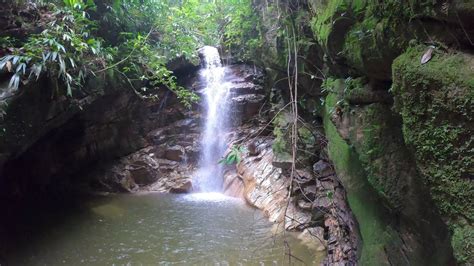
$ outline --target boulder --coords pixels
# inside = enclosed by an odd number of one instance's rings
[[[178,145],[174,145],[176,146],[171,146],[166,148],[165,153],[165,158],[172,161],[176,161],[179,162],[183,160],[184,159],[184,155],[185,153],[184,148]]]
[[[192,191],[193,186],[191,181],[189,180],[186,181],[174,187],[170,188],[169,192],[172,193],[180,194],[184,193],[188,193]]]
[[[305,200],[299,200],[297,203],[297,205],[300,209],[305,210],[311,210],[312,206],[311,202],[309,202]]]
[[[145,185],[150,184],[157,180],[159,177],[159,172],[144,161],[135,161],[128,170],[130,174],[130,177],[139,185]]]
[[[231,83],[230,86],[229,90],[232,95],[236,95],[253,94],[264,94],[264,90],[262,86],[261,85],[257,85],[252,82],[242,82],[240,83]]]
[[[300,210],[296,208],[296,207],[291,201],[288,205],[285,215],[285,229],[289,231],[301,231],[306,228],[308,228],[311,224],[311,222],[312,218],[311,213],[298,211]]]
[[[262,105],[265,100],[265,96],[257,94],[245,94],[247,95],[242,95],[234,97],[230,99],[231,110],[235,113],[235,115],[243,121],[247,120],[251,118],[258,113]]]
[[[313,170],[316,175],[318,178],[322,178],[335,174],[334,170],[329,163],[326,162],[322,160],[320,160],[313,165]]]
[[[275,153],[273,157],[272,164],[274,167],[284,169],[291,169],[293,163],[292,156],[288,153],[285,152],[281,153]]]
[[[326,245],[327,245],[326,241],[324,239],[324,229],[321,227],[311,227],[309,228],[305,228],[302,233],[298,235],[298,240],[299,238],[302,242],[302,243],[313,249],[318,251],[322,251],[326,249]]]

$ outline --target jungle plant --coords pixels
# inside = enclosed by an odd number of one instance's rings
[[[59,9],[53,13],[54,19],[48,23],[48,28],[39,34],[31,36],[23,46],[19,48],[12,48],[13,53],[0,58],[0,70],[6,70],[6,72],[12,73],[8,88],[12,91],[16,91],[19,87],[21,83],[25,84],[34,77],[37,81],[42,73],[46,73],[51,77],[57,77],[62,81],[66,88],[66,95],[72,96],[73,89],[80,86],[89,70],[94,67],[93,61],[86,64],[84,58],[95,58],[95,60],[105,60],[106,55],[103,51],[100,40],[96,38],[92,38],[89,30],[93,29],[95,26],[93,22],[86,18],[85,13],[66,9]]]
[[[248,150],[244,147],[239,145],[233,145],[230,152],[222,159],[217,163],[222,164],[228,165],[237,164],[241,162],[243,153],[244,153]]]
[[[18,5],[35,4],[42,7],[41,12],[48,13],[43,32],[32,35],[26,40],[18,40],[0,36],[0,49],[7,54],[0,59],[0,71],[12,74],[8,87],[10,91],[16,91],[21,85],[38,80],[42,75],[48,76],[56,87],[56,92],[72,97],[75,90],[81,88],[88,76],[95,76],[107,70],[108,74],[118,73],[125,78],[130,86],[142,97],[157,98],[157,90],[164,87],[175,93],[180,100],[187,106],[198,99],[197,95],[178,85],[173,74],[167,67],[168,62],[176,58],[183,58],[194,63],[198,60],[196,49],[204,45],[217,46],[225,40],[227,44],[240,42],[239,36],[247,36],[252,27],[253,16],[251,0],[200,1],[116,0],[97,1],[89,0],[30,0],[17,2]],[[104,35],[104,27],[110,26],[119,31],[123,31],[114,38]]]

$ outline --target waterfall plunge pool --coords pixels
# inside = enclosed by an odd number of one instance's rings
[[[276,233],[275,228],[260,211],[247,206],[242,200],[225,196],[218,193],[201,193],[176,195],[170,194],[149,193],[134,195],[115,195],[83,200],[64,208],[65,203],[55,202],[55,206],[31,208],[28,213],[22,212],[17,220],[10,219],[0,230],[3,257],[0,262],[9,265],[289,265],[288,245],[292,255],[303,261],[303,263],[294,258],[290,262],[295,265],[317,265],[321,259],[316,257],[317,252],[306,247],[290,233]]]

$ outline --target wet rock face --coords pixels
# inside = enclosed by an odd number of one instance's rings
[[[240,64],[227,66],[226,73],[226,81],[229,87],[229,96],[227,100],[229,101],[229,110],[231,110],[232,126],[237,126],[252,118],[259,113],[260,109],[265,101],[265,91],[263,87],[264,79],[264,74],[262,70],[255,66]],[[204,89],[204,84],[201,83],[197,75],[188,81],[188,85],[198,92]]]
[[[154,157],[153,150],[150,148],[145,148],[110,165],[104,166],[97,170],[92,174],[88,176],[93,182],[97,182],[97,186],[102,190],[110,191],[133,192],[138,190],[141,185],[145,185],[156,181],[161,175],[158,162]]]
[[[107,173],[105,181],[97,176],[96,179],[100,180],[98,186],[111,191],[118,187],[123,191],[156,191],[178,193],[190,192],[192,188],[191,178],[199,160],[200,142],[202,127],[201,123],[202,115],[197,111],[189,111],[177,117],[165,109],[160,111],[165,117],[170,116],[179,119],[164,119],[163,123],[157,123],[145,136],[145,148],[135,152],[102,170]],[[236,119],[232,122],[236,124],[249,119],[258,112],[264,98],[262,85],[263,81],[263,72],[257,68],[245,65],[233,65],[228,67],[228,78],[230,94],[229,100],[235,113],[231,115]],[[180,81],[185,84],[190,84],[196,90],[201,90],[202,86],[196,77],[192,77],[187,81]],[[102,186],[109,183],[116,184],[112,187]]]
[[[383,226],[373,228],[374,234],[386,234],[385,238],[375,238],[366,231],[362,231],[365,236],[364,244],[371,253],[377,254],[396,264],[439,262],[448,264],[452,261],[451,250],[448,239],[449,235],[423,182],[414,159],[405,145],[401,129],[402,125],[400,117],[391,112],[392,105],[383,101],[361,104],[353,104],[346,101],[343,107],[337,103],[355,91],[362,90],[373,91],[373,86],[356,79],[351,81],[335,80],[331,85],[331,92],[326,99],[326,132],[330,140],[331,158],[337,166],[338,171],[352,200],[352,205],[357,218],[360,222],[361,227],[368,227],[375,219]],[[364,262],[369,263],[370,256],[363,254]],[[372,216],[369,220],[366,210],[372,210]],[[367,203],[368,199],[367,195],[372,195],[370,201],[380,204]],[[323,170],[319,165],[314,165],[314,169]],[[351,148],[346,148],[349,143]],[[427,219],[430,223],[426,224]]]
[[[178,185],[174,185],[169,191],[171,193],[181,194],[182,193],[188,193],[192,191],[193,185],[192,187],[192,182],[189,180]]]
[[[192,191],[191,177],[196,165],[199,148],[199,134],[194,132],[198,132],[200,127],[198,123],[199,116],[191,111],[186,114],[188,118],[174,122],[166,126],[152,130],[147,136],[146,140],[148,144],[145,148],[139,150],[113,163],[102,166],[93,174],[89,177],[91,181],[99,190],[131,192],[144,191],[154,191],[178,193],[184,193]]]
[[[264,77],[262,72],[259,68],[243,65],[238,65],[231,69],[232,73],[230,76],[229,81],[231,84],[230,91],[231,95],[230,100],[231,101],[230,108],[232,111],[232,116],[234,117],[233,124],[237,125],[252,118],[258,114],[265,100],[265,92],[263,88]]]
[[[109,191],[134,192],[143,190],[185,192],[193,189],[189,184],[197,163],[200,150],[201,115],[199,111],[186,110],[180,105],[172,93],[163,91],[158,102],[143,101],[128,89],[117,87],[118,83],[106,76],[89,81],[87,85],[94,88],[94,93],[88,96],[78,95],[78,99],[51,98],[53,85],[50,80],[42,79],[37,83],[28,85],[23,94],[14,97],[10,100],[7,114],[0,123],[4,130],[0,132],[0,190],[6,193],[12,192],[20,196],[35,190],[37,186],[46,190],[68,184],[73,188],[75,183],[87,183],[92,185],[94,189]],[[232,107],[235,112],[233,116],[235,125],[254,117],[264,100],[263,84],[263,72],[256,67],[244,65],[233,65],[228,67],[228,72]],[[184,79],[179,81],[182,85],[196,82],[197,71],[183,74]],[[199,90],[198,81],[193,88]]]
[[[7,114],[1,124],[4,129],[0,142],[0,154],[5,156],[5,165],[0,165],[0,188],[9,187],[13,190],[26,190],[33,182],[42,187],[54,184],[56,177],[63,182],[76,173],[80,173],[97,162],[109,160],[117,156],[123,156],[130,152],[142,148],[145,140],[138,135],[139,130],[138,122],[144,118],[143,113],[137,108],[138,99],[126,91],[122,93],[112,93],[102,96],[94,95],[83,99],[82,110],[76,105],[71,105],[69,101],[58,99],[50,99],[46,92],[51,92],[47,82],[39,82],[37,87],[33,86],[25,89],[24,93],[15,98],[10,102]],[[2,190],[1,194],[9,192]]]
[[[426,51],[426,46],[417,46],[409,49],[402,55],[396,59],[394,65],[394,84],[392,89],[395,100],[395,110],[400,114],[403,126],[403,139],[413,154],[420,177],[427,185],[434,202],[449,225],[452,232],[451,242],[457,261],[468,264],[474,263],[474,253],[467,250],[474,245],[474,200],[474,163],[472,159],[474,127],[473,117],[474,103],[474,80],[472,76],[474,65],[474,56],[468,53],[436,51],[431,60],[424,65],[420,66],[420,59]]]
[[[298,232],[298,237],[315,249],[320,251],[327,250],[326,264],[331,265],[338,264],[352,265],[356,263],[358,249],[357,225],[346,202],[344,189],[339,182],[331,164],[323,159],[315,163],[314,170],[305,165],[298,167],[292,181],[290,168],[283,164],[275,163],[275,155],[272,149],[273,136],[259,136],[238,145],[254,146],[242,156],[242,161],[237,165],[237,169],[230,168],[226,170],[224,185],[226,194],[236,196],[242,195],[249,204],[263,211],[272,222],[280,223],[285,230]],[[237,130],[234,139],[238,140],[243,136],[253,136],[260,128],[242,126]]]
[[[173,145],[175,146],[167,147],[166,146],[165,153],[165,158],[172,161],[176,161],[178,162],[183,160],[184,158],[184,148],[178,145]]]
[[[114,191],[117,187],[121,191],[156,191],[176,193],[183,193],[190,192],[193,188],[191,180],[199,161],[200,142],[202,127],[201,123],[202,115],[197,111],[190,111],[183,114],[182,119],[177,120],[167,119],[168,123],[159,123],[146,134],[145,141],[145,148],[133,153],[101,170],[106,172],[105,179],[97,176],[91,180],[100,180],[97,185],[103,189]],[[239,124],[253,117],[261,106],[265,97],[262,85],[263,81],[263,74],[260,69],[246,65],[232,65],[228,67],[229,96],[234,124]],[[185,84],[190,84],[197,91],[203,88],[196,77],[192,77],[187,81],[181,81]],[[167,113],[166,109],[160,112],[173,117],[172,112]],[[108,187],[107,184],[116,184]]]

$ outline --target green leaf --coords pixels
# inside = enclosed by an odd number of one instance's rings
[[[118,0],[114,0],[113,4],[113,8],[116,12],[117,11],[120,9],[120,2],[122,1]]]
[[[23,75],[25,75],[26,71],[26,64],[24,63],[22,63],[18,65],[15,72],[20,73],[18,72],[23,72]]]
[[[75,63],[73,59],[71,58],[69,58],[72,68],[75,68]]]
[[[0,70],[4,68],[7,63],[8,62],[14,57],[11,55],[7,55],[9,56],[5,56],[1,58],[0,63]]]
[[[35,73],[36,79],[37,80],[38,80],[41,73],[42,67],[42,65],[38,64],[34,64],[31,68],[30,76],[29,79],[33,73],[34,75]]]
[[[21,56],[14,56],[12,62],[13,66],[14,65],[19,61],[20,57]]]
[[[61,55],[58,56],[58,57],[60,65],[60,73],[65,73],[66,71],[66,65]]]
[[[18,89],[19,87],[20,79],[20,75],[17,73],[13,75],[10,80],[8,87],[9,90],[14,90],[14,91]]]
[[[66,51],[64,46],[58,43],[57,45],[58,49],[58,50],[62,51],[61,50],[65,53],[66,53]]]
[[[230,154],[228,157],[228,164],[233,164],[236,160],[237,162],[237,158],[236,154]]]
[[[58,53],[56,52],[52,52],[51,59],[51,61],[56,61],[56,59],[58,55]]]
[[[67,86],[67,96],[72,97],[72,91],[70,83],[67,82],[66,84]]]
[[[49,58],[51,56],[51,52],[47,52],[49,53],[43,53],[43,57],[42,55],[43,58],[43,61],[46,62]]]
[[[65,74],[66,76],[67,83],[71,83],[73,80],[72,76],[68,73]]]

